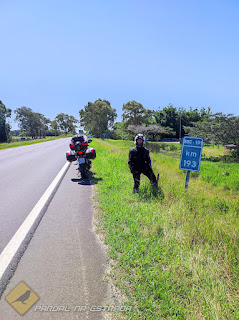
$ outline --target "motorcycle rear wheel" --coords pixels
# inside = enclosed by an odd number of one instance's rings
[[[86,163],[83,163],[79,165],[79,170],[81,174],[82,179],[83,178],[87,178],[87,168]]]

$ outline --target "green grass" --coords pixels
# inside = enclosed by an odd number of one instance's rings
[[[228,192],[205,181],[196,175],[191,177],[188,193],[184,193],[184,186],[185,174],[178,169],[179,160],[160,153],[151,154],[153,170],[160,173],[160,190],[151,189],[149,181],[146,177],[141,177],[140,194],[132,194],[133,180],[127,165],[129,148],[133,147],[133,143],[128,141],[104,141],[95,139],[92,145],[97,149],[97,157],[93,162],[93,169],[97,190],[96,196],[98,211],[98,228],[104,235],[104,240],[108,247],[108,255],[113,261],[110,275],[114,282],[127,297],[127,305],[133,305],[132,311],[123,315],[127,319],[239,319],[239,307],[238,303],[239,293],[239,217],[239,193],[232,190]]]
[[[229,163],[222,160],[225,159],[224,148],[223,146],[203,146],[203,160],[201,163],[200,171],[191,173],[191,177],[200,179],[210,183],[214,186],[218,186],[226,190],[239,191],[239,163]],[[177,167],[179,162],[179,158],[181,154],[181,145],[178,143],[171,144],[155,143],[147,143],[147,148],[152,152],[160,153],[163,155],[173,156],[169,160],[173,162],[175,168]]]
[[[35,144],[39,143],[44,142],[55,140],[67,137],[69,136],[59,136],[55,137],[55,136],[53,137],[49,137],[40,139],[26,140],[15,141],[8,143],[0,143],[0,150],[10,148],[18,147],[28,145]]]
[[[225,191],[230,190],[239,191],[239,163],[226,163],[222,162],[214,163],[206,161],[204,161],[201,165],[200,174],[202,179],[214,185],[214,186],[218,186],[222,187]]]

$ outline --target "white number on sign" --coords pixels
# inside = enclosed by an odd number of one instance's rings
[[[191,165],[191,161],[189,160],[184,160],[184,166],[190,167]]]
[[[194,169],[197,165],[196,161],[192,161],[192,166]]]
[[[195,168],[197,165],[196,161],[186,160],[184,160],[184,167],[190,167]]]

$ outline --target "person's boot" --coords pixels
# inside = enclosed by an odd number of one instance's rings
[[[133,192],[134,194],[139,192],[139,189],[137,188],[133,188]]]
[[[158,188],[159,175],[159,173],[158,173],[156,181],[156,187]]]
[[[151,183],[151,186],[153,186],[157,188],[158,188],[159,175],[158,173],[156,181]]]

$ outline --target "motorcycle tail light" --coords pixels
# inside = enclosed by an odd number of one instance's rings
[[[72,143],[70,144],[70,148],[72,148],[76,146],[74,145],[76,144]]]
[[[84,153],[81,151],[79,151],[78,154],[81,155]]]

